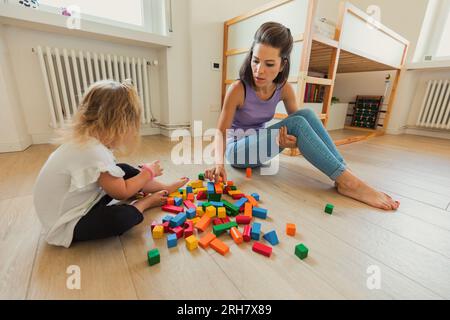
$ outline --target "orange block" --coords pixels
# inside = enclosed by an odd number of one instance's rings
[[[200,239],[198,243],[201,248],[206,249],[213,240],[217,238],[216,237],[213,233],[209,233]]]
[[[170,197],[168,198],[167,199],[167,204],[170,205],[174,205],[174,198]]]
[[[294,224],[288,223],[286,227],[286,234],[290,236],[295,236],[296,232],[296,225]]]
[[[195,198],[194,200],[194,193],[191,193],[187,194],[186,200],[193,202],[194,202]]]
[[[232,229],[231,227],[230,233],[232,237],[236,244],[242,244],[243,242],[243,237],[242,235],[237,228],[233,227]]]
[[[195,225],[195,226],[199,231],[204,232],[210,224],[211,222],[211,218],[207,215],[203,215],[201,219]]]
[[[231,187],[232,186],[234,185],[234,182],[230,180],[231,181],[227,181],[226,185]]]
[[[247,168],[246,171],[246,176],[247,178],[251,178],[252,176],[252,169],[251,168]]]
[[[215,193],[218,194],[223,194],[223,189],[221,184],[220,183],[216,183],[218,184],[215,184]]]
[[[254,197],[250,195],[245,195],[245,196],[248,200],[249,203],[254,207],[258,207],[258,203]]]
[[[220,239],[216,238],[210,243],[210,247],[212,248],[219,253],[219,254],[224,255],[229,252],[229,247],[223,242]]]
[[[244,204],[244,216],[247,216],[252,217],[252,210],[253,206],[249,203],[248,202]]]

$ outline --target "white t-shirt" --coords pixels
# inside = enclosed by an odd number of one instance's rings
[[[122,177],[126,174],[116,163],[113,153],[96,139],[91,139],[88,143],[81,145],[71,142],[62,145],[52,153],[40,172],[34,188],[34,203],[37,214],[43,226],[47,242],[52,245],[63,246],[67,248],[71,245],[76,224],[105,194],[99,185],[97,180],[102,172],[107,172],[115,177]]]

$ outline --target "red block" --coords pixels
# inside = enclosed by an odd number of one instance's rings
[[[193,221],[186,221],[184,225],[184,238],[186,238],[192,235],[193,235],[194,231]]]
[[[162,210],[168,212],[176,214],[180,213],[184,211],[184,208],[176,206],[170,205],[164,205],[163,207],[162,205]]]
[[[232,198],[235,200],[238,200],[246,196],[243,194],[234,194],[233,196],[232,194]]]
[[[227,195],[229,194],[227,193],[231,190],[229,186],[225,186],[224,190],[223,188],[223,193]]]
[[[261,243],[257,242],[256,241],[253,245],[252,249],[253,251],[258,253],[267,257],[270,257],[272,252],[272,248]]]
[[[244,228],[243,233],[243,238],[245,242],[250,242],[251,240],[251,227],[250,225],[246,225]]]
[[[199,191],[197,194],[197,200],[206,200],[207,198],[207,193],[203,191]]]
[[[180,226],[179,226],[175,228],[169,228],[169,232],[172,233],[176,234],[177,238],[178,239],[182,238],[184,233],[184,229]]]
[[[216,225],[223,224],[223,221],[219,218],[214,218],[212,222],[213,222],[213,225]]]
[[[170,226],[169,228],[169,226],[170,222],[168,221],[164,222],[162,225],[164,228],[164,233],[168,233],[169,231]]]
[[[151,231],[153,231],[153,229],[159,224],[155,221],[153,221],[151,225]]]
[[[241,224],[247,225],[250,224],[251,221],[251,217],[247,216],[237,216],[236,219],[236,223]]]
[[[226,223],[228,223],[232,221],[228,218],[230,217],[228,217],[220,219],[223,221],[221,222],[225,224]]]
[[[191,208],[195,209],[197,208],[191,201],[187,200],[186,200],[185,199],[184,204],[188,210],[189,209]]]

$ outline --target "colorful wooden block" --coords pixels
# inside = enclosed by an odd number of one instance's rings
[[[253,207],[252,212],[253,217],[256,217],[262,219],[266,219],[267,217],[268,210],[266,209],[255,207]]]
[[[247,225],[251,223],[252,218],[248,216],[237,216],[235,220],[237,222],[235,223]]]
[[[247,197],[249,204],[250,202],[253,207],[258,207],[258,203],[256,199],[252,196],[250,195],[246,195],[246,199]]]
[[[158,225],[157,227],[156,225],[152,232],[154,240],[155,239],[161,239],[163,237],[164,233],[164,227],[162,225]]]
[[[286,228],[286,234],[290,236],[295,236],[296,232],[296,225],[291,223],[287,223]]]
[[[225,207],[224,206],[223,202],[220,202],[210,201],[210,205],[211,205],[217,208],[221,207]]]
[[[198,248],[198,241],[197,239],[193,234],[185,239],[186,245],[186,246],[190,252]]]
[[[168,212],[176,214],[180,213],[184,211],[184,209],[183,207],[168,205],[164,205],[163,207],[162,205],[162,210],[166,212]]]
[[[216,225],[223,224],[222,220],[219,218],[214,218],[212,221],[213,225]]]
[[[175,197],[174,200],[175,205],[178,206],[182,206],[183,202],[183,199],[180,197]]]
[[[151,225],[151,231],[153,231],[156,226],[159,225],[156,221],[153,221]]]
[[[246,176],[247,178],[251,178],[252,176],[252,168],[246,168]]]
[[[208,194],[207,197],[208,201],[214,201],[218,202],[222,200],[221,199],[222,194],[221,194],[211,193],[213,194]]]
[[[231,215],[235,216],[239,214],[239,208],[229,202],[225,200],[222,201],[222,202],[227,210],[230,211]]]
[[[278,245],[279,243],[278,237],[275,230],[273,230],[264,234],[263,238],[267,241],[273,246]]]
[[[169,234],[167,237],[167,247],[170,248],[175,247],[177,246],[177,242],[178,238],[177,238],[176,234]]]
[[[216,217],[217,213],[217,209],[213,206],[210,206],[206,208],[206,215],[210,217],[211,218],[212,218]]]
[[[191,186],[187,186],[186,189],[186,193],[188,194],[193,193],[192,183],[191,182]]]
[[[244,204],[244,216],[246,216],[251,218],[253,217],[252,212],[253,206],[251,205],[252,204],[248,202]]]
[[[171,222],[167,221],[162,224],[164,231],[164,233],[168,233],[170,228],[170,223]]]
[[[216,193],[215,192],[214,183],[212,182],[207,182],[207,193],[208,195]]]
[[[251,225],[246,225],[245,227],[244,225],[243,236],[243,240],[246,242],[250,242],[251,240]]]
[[[163,224],[165,222],[170,222],[173,218],[173,216],[169,215],[168,215],[166,216],[162,219]]]
[[[222,223],[228,223],[232,221],[228,218],[230,217],[226,217],[221,219],[222,221]]]
[[[203,215],[201,219],[195,225],[195,226],[200,232],[204,232],[210,224],[211,222],[211,218],[206,214],[204,215]]]
[[[193,235],[194,231],[194,223],[193,225],[192,221],[186,221],[183,226],[184,230],[184,237],[186,238],[192,235]]]
[[[205,212],[201,206],[198,206],[196,209],[196,214],[198,217],[202,217],[203,216]]]
[[[186,210],[186,213],[187,219],[192,219],[197,215],[197,211],[196,208],[190,208]]]
[[[169,205],[175,205],[174,198],[170,197],[168,197],[167,200],[166,204]]]
[[[209,246],[215,250],[215,251],[224,256],[225,255],[229,252],[229,247],[223,242],[219,239],[218,240],[217,238],[210,242]]]
[[[332,214],[334,209],[334,205],[330,204],[327,204],[325,208],[325,211],[326,213],[331,215]]]
[[[248,202],[248,199],[244,197],[241,198],[233,204],[241,210],[241,207],[243,210],[244,204]]]
[[[169,228],[169,232],[174,234],[177,236],[177,240],[178,239],[182,238],[184,233],[184,229],[180,226],[173,228]]]
[[[196,180],[191,182],[191,186],[196,189],[201,188],[203,188],[203,181],[201,180]]]
[[[217,238],[216,237],[214,234],[210,233],[207,234],[201,238],[198,243],[201,248],[206,249],[213,240]]]
[[[217,236],[221,235],[221,234],[230,229],[233,227],[237,227],[239,226],[235,223],[237,222],[231,222],[229,223],[217,225],[213,227],[213,233]]]
[[[200,222],[200,217],[196,217],[188,221],[190,221],[195,225],[199,220]]]
[[[220,207],[218,208],[217,209],[217,214],[218,218],[225,218],[227,217],[226,212],[226,208],[224,207]]]
[[[234,182],[230,180],[228,181],[227,181],[226,185],[230,187],[234,185]]]
[[[211,206],[209,202],[203,202],[201,205],[204,211],[206,212],[206,208],[210,206]]]
[[[148,252],[147,256],[148,258],[148,262],[150,266],[156,265],[156,264],[160,263],[160,254],[158,249],[153,249],[149,251]]]
[[[192,201],[188,200],[186,200],[183,202],[185,207],[188,209],[192,208],[196,209],[196,205],[194,205]]]
[[[262,224],[254,222],[251,229],[251,239],[259,241],[260,239],[261,229],[261,225]]]
[[[187,200],[193,202],[195,201],[195,197],[194,193],[190,193],[188,194],[187,195],[186,201]]]
[[[295,255],[302,260],[306,258],[308,255],[309,250],[304,244],[300,244],[295,247]]]
[[[170,221],[170,227],[175,228],[175,227],[183,225],[187,218],[186,213],[181,213],[176,216]]]
[[[202,191],[198,191],[197,195],[196,199],[197,197],[197,200],[205,200],[207,199],[207,195],[206,192]]]
[[[272,253],[272,248],[261,243],[257,242],[256,241],[253,245],[252,250],[257,253],[258,253],[267,257],[270,257]]]
[[[255,200],[259,202],[260,201],[260,197],[258,193],[252,193],[251,195]]]
[[[238,244],[238,245],[243,243],[243,237],[242,235],[236,227],[234,227],[230,229],[230,233],[232,237],[236,244]]]
[[[202,181],[206,180],[205,179],[205,174],[204,173],[200,173],[198,176],[198,179]]]
[[[215,193],[218,194],[223,194],[223,189],[221,184],[219,183],[220,184],[215,184]]]

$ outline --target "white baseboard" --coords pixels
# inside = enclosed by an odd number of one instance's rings
[[[407,128],[405,131],[406,134],[423,136],[436,138],[445,139],[450,139],[450,132],[448,131],[438,131],[423,129],[411,128]]]
[[[26,150],[30,145],[31,147],[32,143],[31,139],[21,140],[17,142],[5,143],[0,143],[0,153],[20,152]]]

